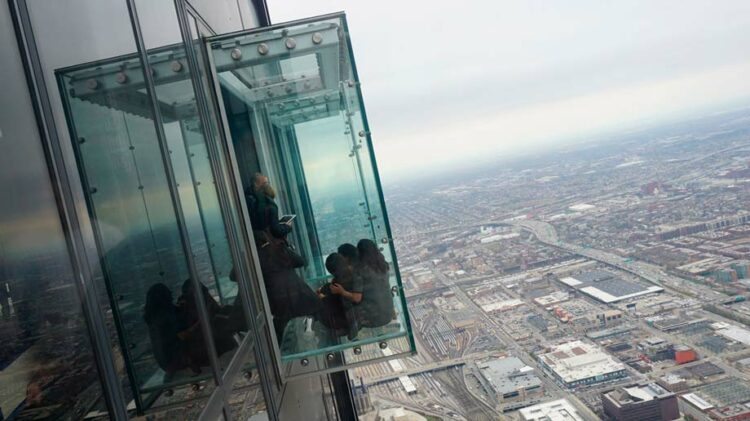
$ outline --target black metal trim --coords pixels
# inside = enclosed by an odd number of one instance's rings
[[[250,0],[255,9],[259,21],[260,27],[266,27],[271,25],[271,21],[269,12],[266,0]]]
[[[68,177],[64,157],[44,79],[44,73],[41,63],[26,2],[25,0],[7,0],[12,19],[40,137],[61,224],[68,248],[70,262],[76,279],[75,283],[93,348],[93,352],[110,417],[116,420],[128,420],[127,407],[115,365],[103,312],[98,303],[94,278],[89,261],[85,252],[85,243],[75,204],[75,197],[71,188],[71,181]]]

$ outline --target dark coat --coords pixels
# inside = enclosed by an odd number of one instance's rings
[[[290,225],[279,223],[279,210],[278,206],[273,199],[260,192],[255,192],[252,197],[252,200],[248,200],[249,204],[251,220],[252,227],[254,231],[263,231],[268,230],[275,238],[285,238],[291,230]]]
[[[303,258],[284,243],[286,242],[276,240],[268,242],[258,247],[258,253],[272,315],[282,319],[290,319],[297,317],[315,315],[320,309],[320,302],[315,292],[300,278],[295,269],[306,266]]]

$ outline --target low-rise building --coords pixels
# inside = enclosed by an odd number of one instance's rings
[[[603,382],[628,376],[625,365],[617,361],[597,346],[577,340],[553,346],[547,353],[538,356],[542,367],[551,372],[559,382],[570,388]]]
[[[610,419],[617,421],[668,421],[680,418],[677,399],[675,394],[654,383],[631,385],[604,392],[601,395],[604,412]]]
[[[541,380],[534,372],[533,368],[528,366],[516,357],[508,357],[489,361],[479,365],[480,372],[491,386],[496,395],[498,401],[501,403],[514,400],[525,400],[531,395],[537,395],[542,393],[543,389]]]
[[[547,402],[523,408],[519,412],[522,420],[527,421],[583,421],[584,419],[580,416],[575,408],[570,402],[565,399],[561,399],[553,401]]]

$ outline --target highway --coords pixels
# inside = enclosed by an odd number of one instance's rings
[[[645,262],[632,260],[626,261],[623,257],[600,250],[563,242],[559,240],[555,227],[546,222],[534,220],[519,220],[513,221],[507,220],[502,223],[514,226],[520,227],[534,234],[539,241],[548,245],[609,265],[638,276],[653,284],[680,294],[701,300],[702,302],[726,300],[727,296],[704,286],[691,283],[686,280],[668,273],[659,267]]]

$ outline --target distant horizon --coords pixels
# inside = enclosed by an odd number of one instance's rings
[[[382,180],[389,185],[403,177],[436,175],[457,168],[477,165],[598,136],[727,107],[750,99],[750,58],[746,52],[750,41],[750,1],[732,0],[717,3],[704,0],[667,0],[655,3],[644,0],[604,3],[591,0],[574,0],[560,4],[511,0],[488,2],[469,0],[458,7],[448,4],[405,3],[388,0],[376,4],[341,0],[310,2],[291,0],[269,6],[272,20],[277,23],[341,10],[345,11]],[[321,179],[336,179],[322,173]]]
[[[603,130],[597,134],[583,135],[565,139],[561,138],[557,143],[552,142],[543,150],[520,151],[500,157],[494,157],[476,161],[469,165],[448,166],[432,172],[409,176],[405,175],[391,179],[383,178],[381,170],[381,179],[384,189],[397,189],[408,183],[414,183],[420,185],[428,184],[436,186],[441,182],[435,178],[461,177],[472,176],[489,170],[493,165],[502,164],[513,164],[525,159],[535,159],[561,152],[570,152],[595,145],[599,146],[620,140],[625,136],[644,131],[655,130],[682,123],[709,118],[715,116],[737,112],[750,108],[750,98],[745,99],[716,107],[711,107],[697,112],[676,116],[655,121],[651,121],[611,130]],[[565,150],[572,147],[572,150]]]

